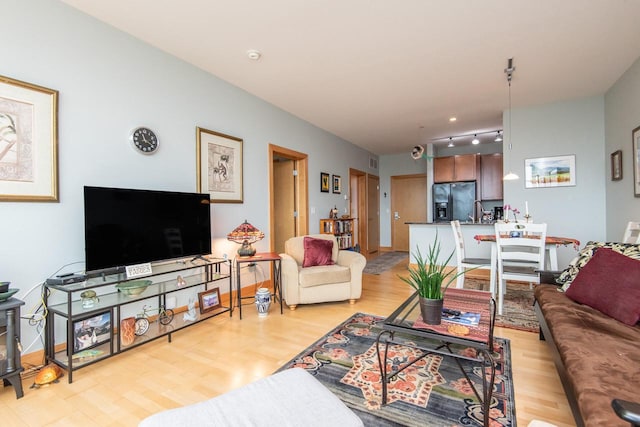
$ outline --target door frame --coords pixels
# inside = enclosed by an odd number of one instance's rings
[[[299,152],[272,144],[269,144],[268,151],[269,196],[269,243],[270,251],[274,251],[275,216],[274,211],[275,202],[274,197],[274,188],[273,161],[276,156],[294,160],[294,168],[298,174],[294,186],[296,197],[295,207],[298,214],[295,219],[296,223],[296,235],[304,235],[308,234],[309,226],[308,207],[309,203],[308,198],[308,155],[304,153]]]

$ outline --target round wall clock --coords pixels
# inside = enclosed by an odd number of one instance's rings
[[[157,151],[159,146],[159,142],[157,137],[155,133],[150,129],[145,127],[138,127],[131,132],[130,139],[134,147],[144,154],[152,154]]]

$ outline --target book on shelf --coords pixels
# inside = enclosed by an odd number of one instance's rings
[[[469,326],[478,326],[481,317],[480,313],[470,312],[464,312],[453,310],[449,310],[445,308],[442,313],[442,321],[464,325]]]

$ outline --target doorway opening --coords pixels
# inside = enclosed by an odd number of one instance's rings
[[[284,252],[284,242],[291,237],[308,234],[308,155],[271,144],[269,144],[269,169],[270,219],[269,223],[270,251],[278,253]]]

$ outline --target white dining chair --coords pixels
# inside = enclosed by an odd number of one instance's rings
[[[640,222],[629,221],[626,228],[624,233],[622,243],[629,243],[636,244],[640,243]]]
[[[519,223],[511,222],[509,223],[495,224],[496,244],[498,265],[497,269],[498,277],[498,314],[502,315],[503,307],[503,299],[507,289],[506,284],[507,280],[519,281],[531,283],[539,283],[539,270],[544,270],[545,256],[545,244],[547,224]]]
[[[457,272],[460,274],[457,279],[456,288],[464,288],[465,272],[469,268],[490,269],[490,291],[495,297],[496,269],[489,258],[470,258],[466,257],[464,239],[461,230],[460,222],[457,220],[453,220],[451,224],[455,242],[457,265]]]

